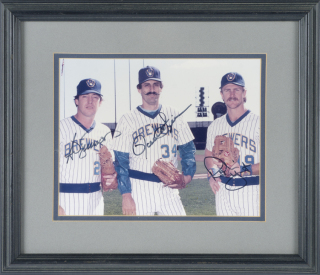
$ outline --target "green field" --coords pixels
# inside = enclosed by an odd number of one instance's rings
[[[190,181],[186,188],[179,191],[181,199],[186,211],[187,215],[216,215],[215,210],[215,206],[214,195],[208,183],[207,179],[198,179]],[[122,198],[118,189],[113,191],[104,193],[105,205],[105,215],[122,215]]]
[[[194,179],[188,184],[186,188],[179,191],[181,199],[186,211],[187,215],[216,215],[215,208],[215,197],[208,183],[207,179]],[[122,215],[122,198],[119,191],[115,190],[116,191],[108,192],[104,193],[105,205],[105,215]],[[197,167],[196,174],[206,174],[207,172],[202,161],[197,161]],[[197,150],[195,154],[204,156],[204,150]],[[181,165],[179,161],[178,169],[181,171]]]
[[[104,212],[105,215],[122,215],[122,198],[120,193],[119,190],[113,190],[115,191],[108,192],[104,192],[104,201],[105,205]]]
[[[187,215],[216,215],[215,208],[215,197],[208,183],[207,179],[197,179],[190,182],[185,189],[180,190],[180,195],[181,199],[186,211]]]

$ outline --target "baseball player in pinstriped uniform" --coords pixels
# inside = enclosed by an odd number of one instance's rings
[[[93,79],[85,79],[80,81],[77,87],[77,94],[74,100],[77,107],[77,114],[60,121],[60,134],[59,183],[59,215],[104,215],[104,203],[100,184],[101,180],[99,154],[98,153],[100,148],[105,144],[111,152],[112,139],[110,129],[106,126],[94,120],[96,112],[101,104],[102,98],[100,81]],[[108,183],[112,183],[116,175],[105,176]]]
[[[151,170],[153,165],[160,157],[172,162],[177,168],[178,162],[178,150],[181,158],[182,170],[185,182],[189,184],[196,170],[195,156],[195,147],[193,141],[194,137],[188,125],[182,118],[178,111],[170,107],[159,104],[159,99],[163,86],[160,76],[160,71],[154,67],[148,66],[139,70],[139,82],[137,88],[142,97],[142,105],[130,112],[122,116],[117,126],[116,130],[122,133],[119,137],[114,138],[115,168],[118,175],[118,187],[123,198],[122,205],[123,215],[178,215],[182,216],[186,214],[177,189],[173,189],[174,185],[163,187],[163,183],[159,179]]]
[[[259,116],[246,109],[244,104],[246,101],[246,92],[244,80],[240,74],[234,72],[226,74],[222,77],[220,91],[221,96],[227,107],[227,113],[221,117],[214,120],[208,128],[205,155],[207,157],[212,156],[212,149],[214,144],[214,140],[217,135],[223,135],[231,138],[240,154],[238,162],[232,166],[231,173],[231,179],[219,174],[215,169],[219,168],[219,164],[213,158],[206,158],[206,166],[212,169],[213,173],[216,177],[210,177],[209,180],[210,185],[215,195],[216,205],[216,211],[218,216],[260,216],[260,188],[259,184],[260,158],[260,120]]]

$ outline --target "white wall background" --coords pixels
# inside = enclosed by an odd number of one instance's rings
[[[199,101],[198,96],[200,87],[205,87],[205,105],[210,107],[207,109],[211,111],[211,106],[218,101],[222,101],[219,91],[220,84],[222,76],[229,72],[237,72],[241,74],[245,80],[247,91],[247,100],[246,107],[255,113],[260,115],[261,71],[261,59],[220,59],[216,58],[208,59],[143,59],[71,58],[60,58],[60,119],[74,115],[77,111],[73,99],[76,94],[76,87],[81,80],[87,78],[93,78],[99,80],[102,86],[102,92],[104,100],[96,116],[96,120],[105,123],[117,122],[123,114],[136,107],[141,104],[141,96],[137,91],[136,85],[138,84],[138,71],[145,66],[149,65],[157,67],[161,71],[161,76],[164,86],[160,101],[161,104],[174,106],[178,110],[182,112],[189,104],[193,105],[184,113],[185,121],[211,121],[213,117],[211,113],[205,118],[197,118],[195,106],[199,105]],[[63,62],[63,72],[61,72]]]

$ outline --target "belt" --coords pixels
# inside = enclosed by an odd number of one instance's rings
[[[135,170],[128,169],[129,173],[129,177],[132,178],[148,181],[155,182],[161,182],[161,180],[155,174],[151,173],[147,173]]]
[[[100,190],[100,182],[96,182],[94,183],[73,184],[65,183],[60,183],[60,192],[67,193],[92,193]]]
[[[233,186],[244,186],[255,185],[259,185],[259,176],[257,176],[238,178],[226,177],[220,176],[221,182],[228,185]]]

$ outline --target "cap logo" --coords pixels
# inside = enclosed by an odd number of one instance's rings
[[[95,85],[95,81],[91,79],[88,79],[86,82],[87,86],[91,88],[93,88]]]
[[[154,75],[154,70],[152,68],[148,68],[146,71],[147,78],[148,77],[153,77]]]
[[[228,73],[226,77],[228,81],[233,81],[235,79],[236,75],[232,73],[229,73],[229,75]]]

